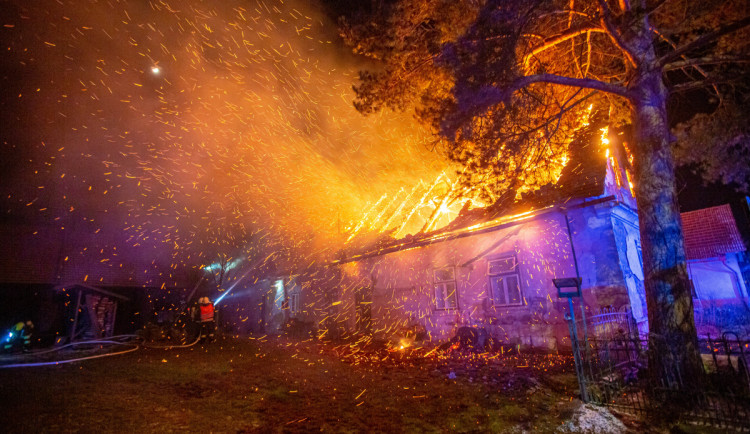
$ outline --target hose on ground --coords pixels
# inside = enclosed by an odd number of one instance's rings
[[[141,347],[137,344],[126,342],[122,342],[110,340],[95,340],[89,341],[74,342],[55,349],[57,351],[65,347],[88,344],[108,344],[133,346],[134,347],[125,350],[108,353],[75,358],[55,361],[41,362],[31,362],[0,365],[0,369],[14,368],[31,367],[48,366],[64,364],[93,359],[124,354],[135,351]],[[52,351],[44,351],[46,353]]]
[[[179,345],[151,345],[143,343],[139,344],[131,342],[124,342],[114,339],[129,338],[140,338],[136,335],[118,335],[105,340],[93,340],[74,342],[50,349],[29,353],[25,353],[23,357],[36,356],[51,353],[67,348],[81,345],[100,344],[123,345],[134,346],[125,350],[107,353],[54,361],[38,362],[29,362],[6,364],[0,364],[0,369],[30,367],[48,366],[64,364],[93,359],[125,354],[135,351],[142,347],[145,348],[170,349],[179,348],[188,348],[198,343],[203,335],[199,334],[195,340],[189,344]]]

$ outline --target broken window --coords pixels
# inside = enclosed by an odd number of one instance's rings
[[[458,307],[457,302],[456,283],[455,274],[455,268],[451,267],[439,269],[434,270],[434,279],[435,307],[439,310],[446,310],[455,309]]]
[[[490,283],[491,295],[494,305],[499,306],[514,306],[523,305],[523,299],[521,294],[520,281],[520,277],[518,271],[518,265],[515,256],[509,256],[488,261],[488,274]]]

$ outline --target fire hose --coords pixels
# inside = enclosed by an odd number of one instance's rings
[[[91,340],[74,342],[47,350],[38,351],[24,354],[23,358],[34,357],[44,354],[53,353],[64,349],[82,345],[104,345],[127,346],[132,347],[123,350],[105,353],[67,359],[39,362],[23,362],[7,364],[0,364],[0,369],[11,368],[50,366],[65,364],[94,359],[130,353],[142,348],[154,348],[163,349],[188,348],[198,343],[202,337],[200,333],[195,340],[189,344],[177,345],[157,345],[127,341],[123,342],[115,339],[128,338],[132,338],[139,339],[138,335],[124,335],[114,336],[105,340]]]
[[[24,362],[0,365],[0,369],[5,368],[10,368],[33,367],[58,365],[99,358],[129,353],[135,351],[141,347],[137,343],[129,342],[123,342],[115,340],[89,340],[87,341],[73,342],[53,349],[40,351],[32,353],[28,353],[24,356],[38,356],[42,354],[46,354],[56,352],[70,347],[74,347],[80,345],[113,345],[128,346],[132,347],[124,350],[100,354],[96,354],[87,356],[68,359],[39,362]]]

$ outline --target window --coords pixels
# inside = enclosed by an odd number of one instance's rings
[[[290,315],[294,316],[300,313],[301,308],[300,303],[300,292],[292,292],[289,296],[289,311]]]
[[[274,302],[276,309],[280,310],[284,308],[284,283],[282,279],[280,279],[275,281],[273,285],[275,290],[274,297],[275,297]]]
[[[518,265],[515,256],[509,256],[488,261],[488,272],[490,284],[491,295],[494,305],[499,306],[516,306],[524,304],[520,288],[520,277],[518,271]]]
[[[643,281],[644,277],[642,257],[642,253],[639,239],[634,235],[627,235],[626,256],[630,271],[639,281]]]
[[[435,303],[436,309],[441,310],[445,310],[458,309],[456,288],[455,268],[451,267],[434,270],[434,281]]]

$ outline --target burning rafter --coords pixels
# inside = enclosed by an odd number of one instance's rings
[[[374,232],[378,233],[391,232],[394,237],[399,238],[411,233],[423,233],[438,229],[453,220],[458,214],[461,205],[467,200],[471,201],[472,205],[481,207],[486,205],[472,197],[468,189],[461,189],[458,180],[452,180],[442,171],[431,183],[427,184],[421,181],[409,191],[402,188],[392,196],[385,194],[373,205],[366,212],[364,216],[356,225],[349,235],[347,243],[364,232]]]
[[[477,190],[481,189],[482,185],[467,187],[460,182],[460,175],[453,180],[443,171],[429,184],[421,181],[409,191],[402,188],[394,195],[384,194],[374,205],[369,208],[362,219],[349,234],[347,243],[365,233],[388,233],[397,240],[411,234],[426,234],[443,228],[457,217],[463,206],[468,202],[471,207],[480,208],[488,205],[477,199]],[[601,129],[600,141],[605,150],[608,163],[616,171],[615,181],[619,187],[628,185],[632,188],[631,176],[627,171],[619,172],[620,168],[610,154],[609,131],[606,127]],[[569,161],[569,155],[565,153],[556,157],[560,164],[556,172],[549,173],[549,182],[555,183]],[[589,125],[594,105],[589,105],[580,116],[577,131]],[[536,155],[527,155],[529,161],[540,157]],[[528,189],[520,189],[519,193],[524,193]]]

